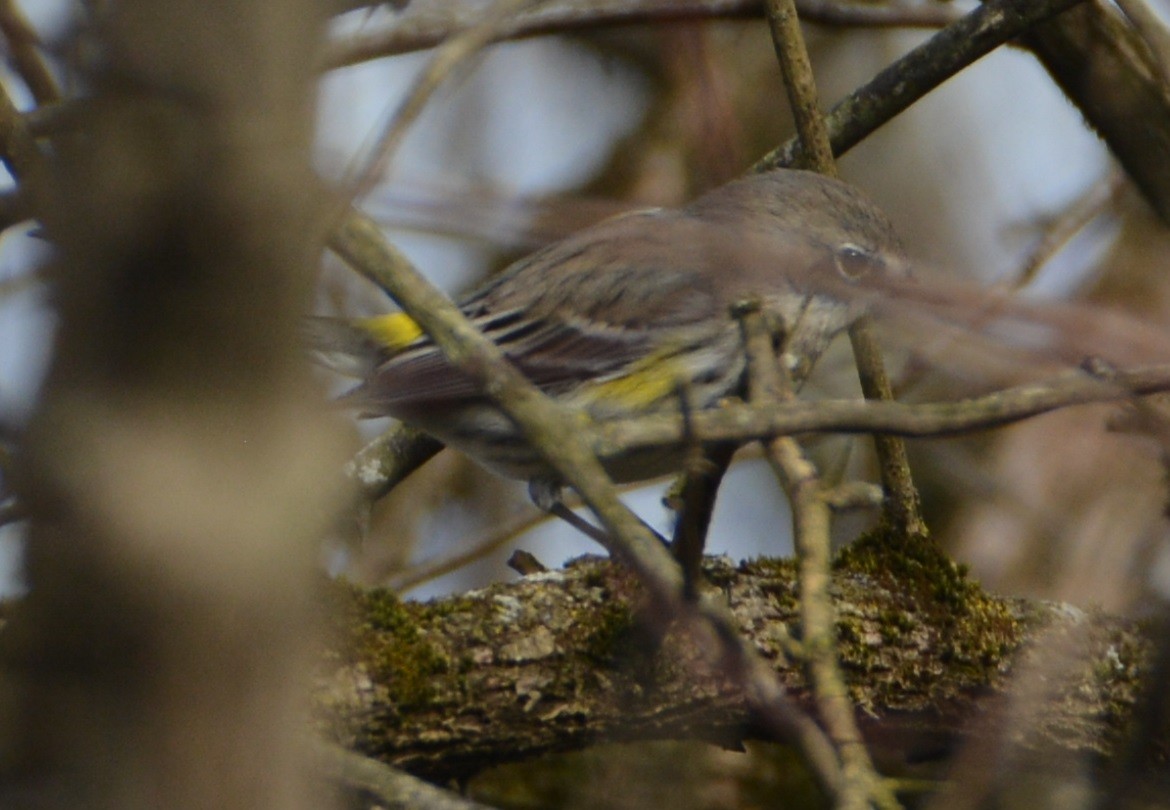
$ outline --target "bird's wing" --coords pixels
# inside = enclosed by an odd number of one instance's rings
[[[679,267],[677,240],[690,234],[669,217],[647,214],[611,219],[517,263],[462,302],[461,309],[532,383],[547,391],[612,374],[667,342],[681,331],[707,319],[721,307],[710,284],[701,283],[692,266],[703,259],[700,251],[681,251],[688,259]],[[473,380],[450,365],[440,349],[424,336],[400,354],[385,361],[348,399],[374,413],[393,413],[397,410],[478,398],[480,390]],[[630,254],[630,228],[637,230],[639,249]],[[570,262],[590,269],[586,274],[572,271]],[[522,310],[512,305],[519,297],[526,302]],[[667,248],[674,263],[666,263]]]

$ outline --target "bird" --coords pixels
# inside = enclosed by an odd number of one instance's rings
[[[777,355],[796,386],[803,382],[830,341],[867,310],[865,291],[872,282],[909,273],[903,247],[889,219],[860,190],[840,180],[809,171],[776,169],[738,179],[709,191],[683,207],[645,209],[608,218],[516,261],[457,301],[462,313],[502,350],[506,358],[543,392],[594,423],[682,408],[704,409],[743,392],[746,362],[735,305],[755,299],[775,338]],[[555,484],[555,475],[510,419],[456,367],[408,314],[396,312],[365,319],[311,318],[306,331],[310,345],[327,365],[362,380],[341,399],[367,416],[391,416],[426,432],[503,477]],[[679,471],[685,447],[644,448],[600,459],[615,482],[629,484]]]

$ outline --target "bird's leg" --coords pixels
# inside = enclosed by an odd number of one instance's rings
[[[734,445],[721,444],[705,449],[696,443],[689,457],[686,470],[674,490],[676,497],[668,497],[668,501],[673,501],[677,517],[672,544],[672,551],[684,571],[685,595],[689,600],[697,597],[705,542],[713,512],[718,489],[736,449]]]
[[[566,506],[561,497],[562,485],[558,482],[545,478],[535,478],[529,481],[529,496],[538,509],[562,520],[607,549],[611,549],[613,544],[609,535],[605,530],[594,525],[578,515]],[[667,541],[651,527],[639,518],[645,527],[665,545]]]
[[[684,440],[687,446],[687,461],[685,471],[665,498],[668,507],[673,508],[677,516],[671,549],[684,572],[685,594],[689,600],[697,597],[705,542],[713,511],[718,488],[737,447],[725,444],[705,447],[695,435],[691,418],[692,410],[687,388],[681,385],[678,394],[683,418]]]

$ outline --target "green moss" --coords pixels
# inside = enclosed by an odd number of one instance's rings
[[[438,694],[439,678],[446,676],[454,669],[448,659],[433,645],[428,642],[420,630],[421,606],[405,603],[390,591],[382,589],[363,591],[354,588],[353,597],[358,620],[351,625],[350,654],[368,668],[373,679],[387,689],[390,702],[402,709],[417,707],[430,701]]]
[[[833,566],[839,573],[868,576],[904,601],[904,608],[886,608],[882,613],[882,634],[885,641],[915,630],[917,625],[910,617],[919,616],[936,632],[942,660],[966,673],[974,683],[988,683],[1008,655],[1017,648],[1022,632],[1021,624],[1007,602],[990,596],[969,576],[965,567],[954,562],[927,535],[899,536],[883,525],[854,542],[839,554]]]
[[[599,663],[610,664],[627,659],[636,648],[635,637],[641,633],[634,613],[626,603],[614,600],[605,602],[596,611],[582,617],[580,626],[587,631],[580,647],[587,657]]]

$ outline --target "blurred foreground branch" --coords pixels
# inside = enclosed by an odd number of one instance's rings
[[[306,775],[302,745],[307,664],[318,639],[310,595],[317,539],[335,505],[342,436],[314,389],[298,345],[298,326],[311,295],[314,261],[321,247],[309,160],[312,65],[323,24],[316,0],[259,0],[216,4],[129,0],[94,7],[78,67],[90,100],[75,118],[79,137],[55,140],[52,150],[38,150],[7,106],[0,146],[54,243],[53,296],[58,322],[51,370],[14,462],[14,482],[29,519],[25,573],[31,592],[6,614],[0,663],[0,803],[4,808],[320,808]]]
[[[1170,87],[1152,46],[1143,40],[1139,30],[1127,23],[1112,4],[1092,0],[1029,31],[1025,41],[1104,141],[1163,221],[1170,222]]]

